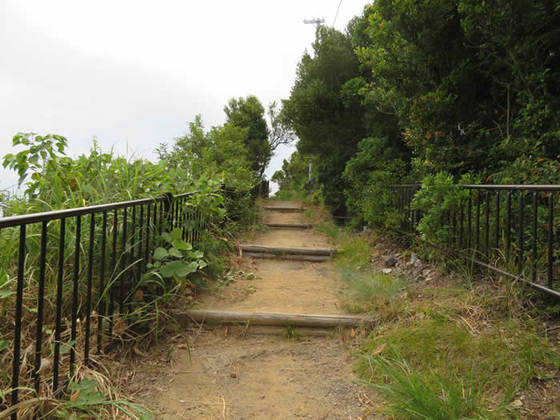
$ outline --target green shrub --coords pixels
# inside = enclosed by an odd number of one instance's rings
[[[462,176],[458,184],[454,183],[453,175],[445,172],[441,172],[435,175],[431,175],[427,176],[423,179],[421,188],[415,195],[411,205],[413,209],[420,210],[423,216],[418,224],[417,229],[421,234],[423,239],[434,244],[446,244],[449,240],[451,218],[458,214],[460,205],[468,200],[469,195],[469,191],[461,188],[460,185],[474,183],[471,175],[469,174]]]

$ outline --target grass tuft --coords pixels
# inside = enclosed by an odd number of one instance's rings
[[[337,243],[337,254],[335,257],[335,264],[342,268],[347,269],[363,270],[369,268],[371,265],[371,256],[370,245],[367,239],[359,236],[355,236],[343,231],[341,231],[338,236]]]
[[[383,333],[371,336],[362,348],[364,357],[358,366],[358,372],[374,386],[382,390],[389,399],[396,398],[400,406],[407,397],[417,410],[434,405],[434,392],[440,400],[443,395],[452,396],[457,393],[457,384],[461,384],[461,393],[467,392],[478,405],[474,406],[466,401],[454,401],[466,410],[458,417],[426,417],[410,415],[403,418],[457,418],[479,412],[483,401],[488,401],[488,408],[499,411],[512,402],[518,392],[523,389],[533,380],[542,380],[560,368],[560,352],[544,338],[538,335],[535,329],[529,324],[513,320],[481,331],[473,336],[464,324],[448,316],[442,316],[442,311],[425,311],[424,315],[406,323],[401,321]]]
[[[426,381],[425,376],[414,371],[403,358],[394,358],[376,357],[369,355],[364,357],[365,361],[370,365],[372,370],[378,371],[385,379],[385,383],[369,383],[372,387],[379,391],[387,400],[387,413],[397,418],[442,420],[466,418],[470,417],[483,418],[491,418],[490,413],[484,408],[482,398],[479,392],[464,384],[456,378],[452,381],[435,378],[431,381]]]

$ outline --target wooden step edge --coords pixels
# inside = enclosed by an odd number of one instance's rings
[[[331,256],[335,254],[337,250],[330,248],[304,248],[282,247],[276,247],[259,245],[241,244],[237,248],[243,253],[247,252],[258,253],[268,253],[278,255],[308,255]]]
[[[265,227],[266,226],[270,228],[283,229],[308,229],[313,228],[313,224],[297,223],[265,223]]]
[[[281,255],[268,253],[261,253],[243,252],[242,256],[260,259],[266,259],[289,260],[301,261],[312,262],[323,262],[332,260],[330,256],[303,255],[293,255],[285,254]]]
[[[271,211],[288,212],[304,212],[306,209],[302,207],[290,207],[270,206],[265,206],[264,209],[267,210]]]
[[[191,321],[225,324],[238,324],[251,325],[295,327],[322,328],[347,327],[355,327],[372,322],[365,317],[350,315],[295,314],[277,313],[250,312],[197,309],[190,309],[183,312]]]

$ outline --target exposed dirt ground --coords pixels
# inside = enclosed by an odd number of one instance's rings
[[[151,382],[153,386],[146,394],[145,404],[157,411],[162,419],[228,418],[235,419],[288,419],[297,418],[330,419],[376,418],[374,404],[363,387],[354,383],[352,368],[354,341],[354,331],[337,331],[320,334],[282,328],[269,329],[216,327],[210,330],[196,328],[170,343],[168,352],[154,357],[138,380]],[[252,260],[244,258],[239,263],[243,266],[246,276],[204,298],[198,308],[263,312],[338,314],[343,312],[338,305],[339,297],[345,287],[330,262],[315,263],[273,260]],[[312,231],[272,229],[258,234],[250,241],[255,244],[313,248],[331,246],[326,238]],[[302,213],[286,213],[268,212],[265,219],[275,223],[308,222]],[[302,206],[298,203],[276,202],[275,205]]]

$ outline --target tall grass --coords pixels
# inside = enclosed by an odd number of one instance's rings
[[[111,266],[113,237],[117,238],[114,269],[107,270],[104,289],[98,288],[100,277],[99,263],[101,255],[101,214],[96,216],[93,234],[93,313],[87,314],[85,308],[90,235],[89,230],[90,217],[82,217],[81,241],[76,244],[76,218],[66,219],[66,239],[63,251],[62,303],[61,362],[60,381],[72,381],[68,367],[68,349],[74,345],[77,356],[77,367],[80,367],[84,346],[84,321],[86,314],[91,316],[91,356],[97,364],[104,356],[95,354],[98,319],[104,318],[104,344],[144,340],[148,344],[162,332],[162,320],[168,318],[166,304],[173,298],[183,299],[185,305],[190,303],[193,289],[203,285],[208,277],[218,275],[223,268],[222,253],[228,242],[223,238],[230,224],[223,222],[233,204],[224,202],[219,190],[220,182],[209,179],[194,182],[179,170],[168,169],[165,162],[153,163],[143,160],[130,160],[100,151],[95,144],[89,154],[74,159],[55,154],[27,178],[25,197],[4,202],[5,215],[21,214],[159,196],[163,194],[199,190],[186,205],[198,215],[192,223],[199,219],[212,220],[204,229],[201,236],[191,240],[196,259],[204,262],[205,267],[188,276],[188,282],[177,278],[166,279],[138,255],[141,225],[137,214],[134,235],[131,208],[128,214],[126,245],[122,243],[123,229],[122,210],[119,214],[117,229],[113,230],[113,212],[108,213],[106,260],[106,267]],[[3,321],[0,325],[0,395],[10,396],[15,285],[17,276],[18,228],[5,228],[0,233],[0,317]],[[22,330],[22,347],[23,355],[20,384],[25,387],[30,386],[34,361],[34,344],[37,313],[40,242],[40,224],[29,224],[27,228],[24,282]],[[60,221],[50,221],[48,227],[43,323],[42,357],[47,361],[41,373],[41,395],[50,396],[54,342],[54,326],[56,306]],[[80,260],[78,275],[79,316],[76,342],[70,342],[70,316],[72,304],[74,267],[78,255]],[[154,225],[149,231],[153,248],[164,245]],[[115,294],[115,316],[108,318],[111,299],[111,294]],[[33,392],[29,389],[20,391],[20,400],[33,397]],[[250,210],[249,194],[245,192],[243,205]],[[7,401],[0,400],[0,411],[6,407]],[[241,208],[236,208],[236,215],[241,214]],[[141,276],[150,270],[151,276]],[[141,282],[135,283],[133,278],[140,278]],[[110,323],[112,330],[110,335],[107,327]]]
[[[479,392],[470,386],[465,384],[458,378],[434,379],[427,381],[425,375],[415,372],[403,358],[397,358],[375,357],[367,354],[364,358],[371,368],[376,371],[385,378],[384,383],[372,382],[367,383],[382,394],[387,401],[388,413],[398,418],[408,419],[441,420],[472,418],[493,418],[496,414],[491,414],[484,406],[483,399]]]

